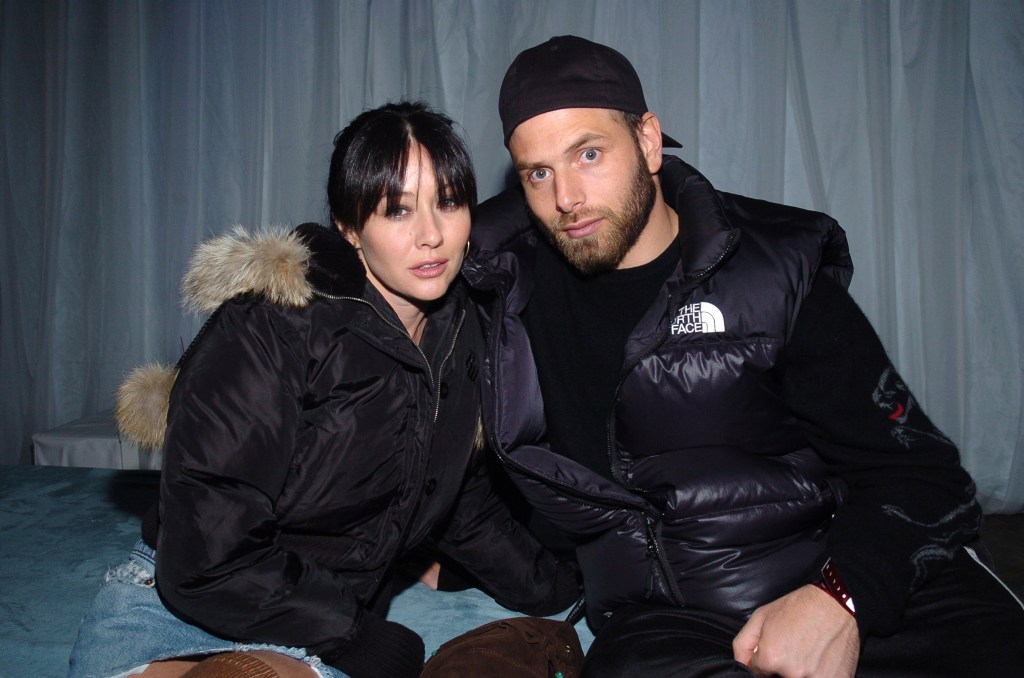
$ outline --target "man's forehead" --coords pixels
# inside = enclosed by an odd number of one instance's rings
[[[566,108],[543,113],[523,121],[513,132],[509,142],[509,150],[515,158],[517,154],[534,153],[557,154],[574,147],[587,138],[605,138],[624,130],[618,118],[619,112],[610,109],[590,108]]]

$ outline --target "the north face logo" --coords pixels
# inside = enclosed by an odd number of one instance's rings
[[[721,311],[714,305],[708,302],[700,302],[693,304],[688,304],[681,307],[671,326],[671,334],[712,333],[725,332],[724,318]]]

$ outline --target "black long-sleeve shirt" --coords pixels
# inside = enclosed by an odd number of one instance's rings
[[[784,399],[805,424],[813,446],[827,463],[831,473],[847,483],[849,495],[836,514],[829,535],[829,550],[854,598],[861,633],[889,634],[896,630],[907,598],[943,565],[958,545],[978,536],[982,511],[974,497],[974,482],[960,464],[957,447],[930,421],[892,364],[872,326],[847,292],[826,276],[818,276],[800,312],[781,369]]]

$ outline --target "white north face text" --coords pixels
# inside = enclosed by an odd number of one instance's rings
[[[699,302],[692,304],[688,304],[681,307],[671,326],[671,334],[712,333],[725,332],[725,327],[723,314],[716,306],[708,302]]]

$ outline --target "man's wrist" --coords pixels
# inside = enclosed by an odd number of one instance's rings
[[[821,569],[821,578],[811,583],[826,592],[854,617],[856,616],[856,610],[853,600],[840,575],[838,570],[830,558]]]

